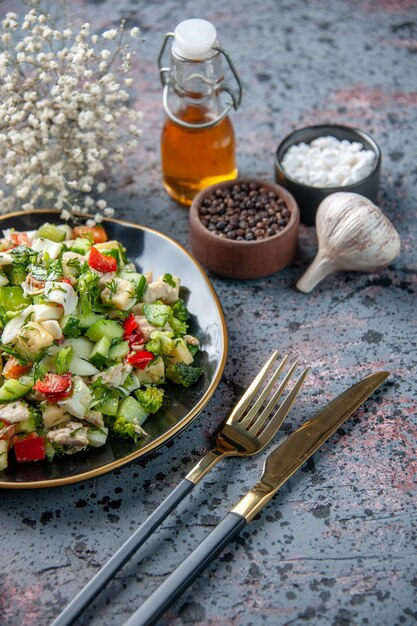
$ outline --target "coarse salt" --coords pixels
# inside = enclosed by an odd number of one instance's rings
[[[365,178],[372,172],[376,157],[373,151],[365,149],[361,142],[351,142],[345,139],[340,140],[332,136],[323,136],[315,139],[309,144],[304,142],[291,146],[286,152],[282,160],[282,167],[289,176],[295,180],[306,185],[325,188],[340,187],[356,183]]]

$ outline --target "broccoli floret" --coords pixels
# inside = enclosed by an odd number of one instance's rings
[[[153,331],[150,336],[150,341],[148,341],[146,345],[146,349],[156,355],[165,355],[169,354],[173,351],[175,347],[175,343],[172,339],[174,333],[159,331]]]
[[[186,321],[189,319],[190,315],[186,306],[185,302],[180,297],[171,307],[172,312],[173,316],[177,318],[181,321]]]
[[[193,359],[199,350],[199,345],[195,345],[187,343],[187,347]]]
[[[188,328],[188,323],[184,321],[182,321],[177,318],[173,316],[172,315],[169,319],[169,324],[173,330],[174,332],[174,337],[177,338],[181,337],[187,334]]]
[[[17,423],[15,427],[17,433],[25,433],[38,432],[42,431],[44,427],[43,422],[42,413],[39,409],[32,406],[28,405],[22,401],[19,402],[26,405],[29,411],[29,417],[25,420]]]
[[[180,297],[174,304],[170,306],[171,311],[168,321],[174,332],[174,337],[180,337],[186,334],[189,326],[188,322],[190,315],[185,303]]]
[[[183,385],[185,387],[189,387],[195,384],[199,379],[203,373],[202,368],[189,365],[182,362],[179,362],[167,368],[166,373],[167,378],[175,383]]]
[[[138,426],[122,417],[117,417],[112,424],[111,428],[114,434],[119,437],[124,438],[132,438],[136,442],[141,439],[143,439],[146,435],[145,431]]]
[[[155,413],[161,408],[163,400],[164,394],[164,390],[160,388],[154,387],[149,387],[145,389],[140,389],[135,392],[136,397],[145,410],[149,413]]]
[[[44,427],[43,422],[42,411],[38,408],[32,407],[34,406],[29,406],[29,421],[33,426],[35,431],[42,430],[43,430]]]

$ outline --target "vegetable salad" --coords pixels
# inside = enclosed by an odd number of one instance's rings
[[[10,449],[18,462],[52,460],[56,455],[69,454],[104,445],[109,434],[138,441],[148,437],[142,423],[161,408],[164,398],[163,384],[168,380],[186,387],[196,384],[203,371],[192,363],[199,346],[198,339],[188,334],[189,313],[183,300],[179,297],[180,279],[169,273],[154,279],[152,273],[142,274],[127,260],[123,245],[117,241],[109,241],[104,227],[56,225],[45,222],[38,230],[26,232],[5,231],[0,243],[0,471],[7,467]]]

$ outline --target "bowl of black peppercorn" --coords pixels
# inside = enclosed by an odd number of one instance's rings
[[[201,191],[194,199],[190,209],[190,245],[192,253],[203,265],[218,275],[238,279],[253,279],[270,275],[290,264],[294,257],[297,247],[299,220],[299,211],[297,203],[292,194],[278,184],[257,179],[241,178],[216,184]]]

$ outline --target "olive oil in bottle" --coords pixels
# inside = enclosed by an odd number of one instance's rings
[[[215,183],[236,178],[237,172],[235,157],[235,137],[233,127],[228,114],[231,108],[239,106],[241,95],[240,82],[226,52],[219,48],[214,25],[204,20],[192,19],[179,23],[173,35],[167,35],[160,54],[160,68],[164,91],[163,100],[166,117],[161,136],[161,161],[164,187],[170,196],[181,204],[190,205],[195,195],[201,190]],[[238,96],[234,95],[231,89],[225,86],[221,65],[221,54],[226,56],[238,84]],[[169,68],[161,68],[161,60],[168,37],[173,37]],[[225,90],[232,98],[232,103],[226,106],[222,103],[221,95]]]

